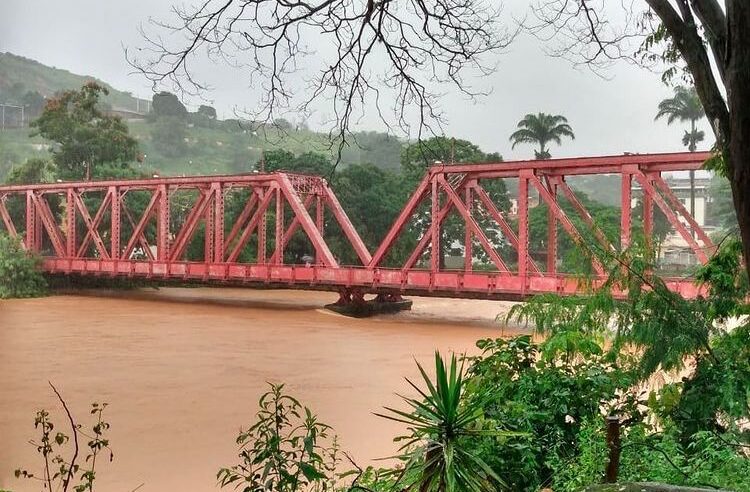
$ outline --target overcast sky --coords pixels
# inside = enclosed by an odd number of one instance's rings
[[[653,122],[659,100],[671,95],[671,90],[662,84],[658,75],[626,64],[613,67],[605,80],[584,68],[576,69],[567,61],[550,57],[544,54],[544,42],[522,35],[504,54],[497,55],[498,71],[480,84],[492,90],[492,94],[473,104],[457,94],[448,93],[442,102],[448,119],[447,134],[476,142],[483,150],[500,152],[506,159],[534,157],[532,148],[524,145],[511,150],[508,138],[520,117],[529,112],[543,112],[566,115],[575,132],[577,140],[550,149],[555,157],[583,155],[619,154],[623,152],[663,152],[683,150],[681,140],[684,129],[678,123],[669,128],[664,121]],[[171,0],[3,0],[0,9],[0,50],[31,58],[75,73],[95,76],[118,88],[142,97],[150,97],[150,83],[132,71],[125,61],[124,47],[135,48],[142,44],[138,27],[150,17],[168,19]],[[246,106],[254,97],[242,73],[206,62],[199,68],[212,74],[213,91],[209,96],[222,117],[232,117],[234,108]],[[375,115],[367,115],[363,124],[367,129],[382,130]],[[701,126],[710,141],[710,130],[704,121]],[[711,146],[708,140],[703,147]]]

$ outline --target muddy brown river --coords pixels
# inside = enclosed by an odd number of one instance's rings
[[[334,427],[343,447],[364,465],[397,449],[392,440],[403,428],[371,414],[385,405],[401,405],[394,392],[408,392],[402,377],[416,377],[415,359],[431,366],[433,350],[471,352],[478,338],[511,334],[493,321],[497,314],[507,311],[509,303],[415,298],[412,312],[354,320],[322,310],[321,306],[336,299],[331,293],[200,288],[151,290],[105,297],[70,295],[28,300],[0,301],[0,488],[21,491],[42,489],[36,484],[14,479],[13,470],[20,466],[39,471],[35,450],[27,441],[35,436],[33,421],[38,408],[50,409],[59,427],[66,423],[47,381],[55,383],[80,421],[89,422],[88,410],[91,401],[108,402],[107,418],[112,425],[109,435],[116,458],[98,468],[96,488],[110,492],[218,490],[215,476],[218,468],[236,463],[238,429],[252,423],[258,399],[269,381],[286,383],[288,390],[318,413],[321,419]]]

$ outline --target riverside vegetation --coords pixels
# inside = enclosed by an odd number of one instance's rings
[[[750,324],[743,316],[747,314],[748,281],[742,267],[740,241],[728,240],[697,276],[709,291],[707,297],[689,301],[671,293],[655,274],[643,251],[631,251],[610,260],[611,273],[607,285],[588,296],[562,298],[541,296],[515,308],[508,316],[532,323],[544,341],[534,342],[530,336],[478,340],[479,356],[467,357],[436,355],[434,377],[420,366],[421,382],[408,381],[416,396],[404,398],[405,408],[387,408],[378,415],[404,424],[406,433],[396,438],[401,449],[385,468],[358,467],[340,447],[333,429],[302,403],[285,393],[283,384],[273,384],[260,399],[256,418],[238,435],[239,461],[217,472],[218,485],[248,492],[333,491],[337,490],[447,492],[506,490],[533,491],[548,487],[556,491],[575,491],[602,480],[608,454],[604,419],[615,416],[622,426],[619,475],[623,481],[656,481],[750,492],[750,434],[747,427],[750,416]],[[17,475],[50,481],[81,490],[93,490],[94,464],[76,466],[79,444],[64,433],[53,434],[50,414],[42,410],[34,423],[41,432],[37,447],[42,459],[41,473],[19,470]],[[103,405],[92,407],[94,422],[87,446],[110,447],[101,418]],[[658,373],[681,375],[662,385],[647,384]],[[615,299],[610,287],[628,288],[627,299]],[[68,414],[73,437],[81,429]],[[726,327],[731,318],[743,320],[733,329]]]

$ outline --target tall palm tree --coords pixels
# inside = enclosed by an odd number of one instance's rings
[[[568,137],[575,140],[575,136],[570,125],[565,117],[561,115],[553,115],[540,112],[536,114],[527,114],[517,125],[518,129],[509,138],[513,142],[512,149],[521,143],[533,143],[539,145],[539,151],[535,150],[535,158],[539,160],[551,158],[550,153],[547,147],[547,143],[554,142],[560,145],[562,137]]]
[[[705,136],[704,132],[696,128],[696,123],[700,120],[705,117],[705,112],[696,90],[694,87],[689,87],[677,86],[674,90],[674,97],[668,98],[663,100],[659,103],[658,110],[655,120],[666,117],[669,126],[675,121],[686,122],[690,122],[690,131],[686,130],[682,140],[683,144],[687,147],[690,152],[695,152],[698,143],[704,140]],[[690,170],[690,212],[693,217],[695,214],[695,192],[694,188],[695,172]]]

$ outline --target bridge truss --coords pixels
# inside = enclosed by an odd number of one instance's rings
[[[42,256],[45,270],[55,274],[97,275],[186,280],[340,291],[344,301],[361,299],[366,292],[396,298],[402,294],[518,300],[537,293],[573,294],[581,290],[580,279],[557,271],[560,230],[581,246],[592,236],[604,250],[614,250],[631,244],[633,184],[638,184],[642,195],[644,237],[653,236],[653,209],[658,208],[704,264],[715,246],[662,177],[662,173],[700,169],[708,153],[677,153],[432,166],[428,171],[379,246],[371,255],[326,181],[321,177],[283,173],[42,184],[0,187],[0,223],[10,235],[20,238],[25,248]],[[567,181],[573,176],[616,174],[621,182],[620,246],[612,245]],[[547,210],[546,262],[535,261],[529,247],[529,199],[533,195]],[[458,218],[463,228],[464,266],[459,269],[447,269],[442,263],[444,226],[450,216]],[[517,184],[517,210],[513,218],[494,201],[488,189],[500,178]],[[342,266],[327,243],[324,232],[334,221],[358,264]],[[386,265],[386,259],[406,230],[421,230],[407,260],[401,265]],[[285,249],[295,236],[308,243],[315,258],[285,258]],[[700,292],[689,278],[664,279],[671,289],[691,298]],[[492,271],[474,271],[473,251],[482,251],[492,264]],[[559,199],[567,200],[588,230],[579,231]],[[595,257],[590,259],[595,284],[607,278],[604,268]],[[499,232],[512,251],[511,258],[488,234],[489,229]]]

